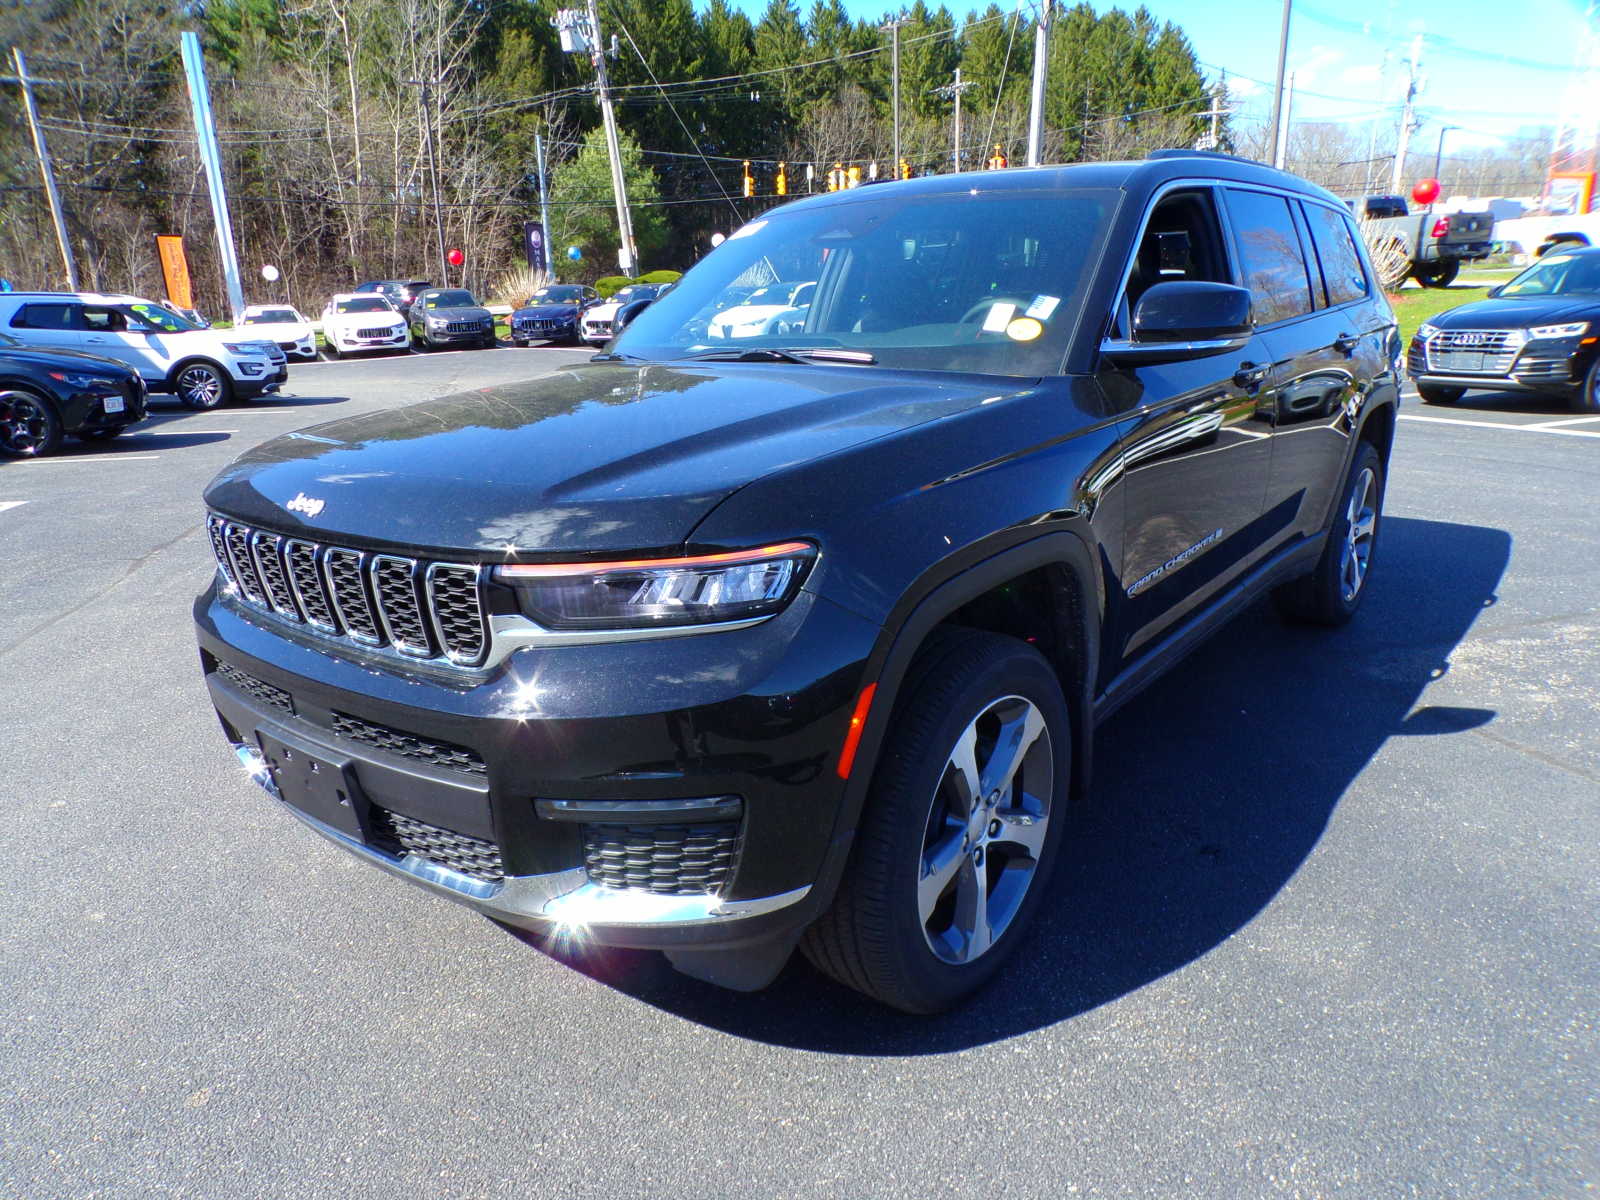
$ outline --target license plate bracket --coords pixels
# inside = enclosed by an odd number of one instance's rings
[[[279,729],[260,729],[256,735],[273,781],[285,802],[353,839],[366,841],[370,803],[360,788],[350,758],[334,755]]]

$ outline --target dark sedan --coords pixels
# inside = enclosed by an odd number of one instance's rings
[[[1541,393],[1566,397],[1576,411],[1600,413],[1600,247],[1543,257],[1510,282],[1490,290],[1486,299],[1442,312],[1420,326],[1410,345],[1408,367],[1424,403],[1453,404],[1469,389]]]
[[[420,293],[407,314],[414,345],[425,350],[448,346],[471,346],[488,349],[496,344],[493,316],[466,289],[430,289]]]
[[[32,348],[0,332],[0,457],[35,457],[56,452],[67,433],[88,441],[111,439],[146,415],[146,389],[137,372],[122,362],[76,351]]]
[[[599,294],[593,287],[578,285],[557,285],[544,286],[533,293],[526,306],[515,311],[510,318],[511,341],[520,348],[534,341],[566,341],[575,343],[579,341],[579,319],[586,309],[599,302]]]

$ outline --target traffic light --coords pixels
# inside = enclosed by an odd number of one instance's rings
[[[755,193],[754,186],[754,180],[750,170],[751,165],[749,160],[744,160],[743,165],[743,197],[748,198],[753,197]]]
[[[994,151],[987,161],[987,165],[988,169],[995,170],[1007,168],[1008,160],[1002,149],[1001,145],[997,143],[994,147]]]
[[[787,182],[786,163],[781,161],[777,165],[777,169],[774,181],[775,191],[778,196],[787,196]]]

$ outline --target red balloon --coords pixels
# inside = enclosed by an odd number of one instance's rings
[[[454,266],[459,266],[463,264],[464,260],[464,254],[462,250],[458,248],[451,248],[446,255],[449,263]]]
[[[1429,177],[1418,181],[1414,186],[1412,194],[1414,201],[1420,204],[1432,204],[1437,200],[1441,192],[1441,186],[1438,179]]]

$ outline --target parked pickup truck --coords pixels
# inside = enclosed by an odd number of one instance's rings
[[[1446,287],[1456,278],[1461,261],[1483,259],[1489,255],[1495,220],[1491,212],[1411,213],[1404,198],[1397,195],[1379,195],[1345,200],[1358,218],[1368,223],[1368,246],[1378,247],[1388,242],[1397,242],[1402,245],[1411,264],[1408,274],[1425,287]]]

